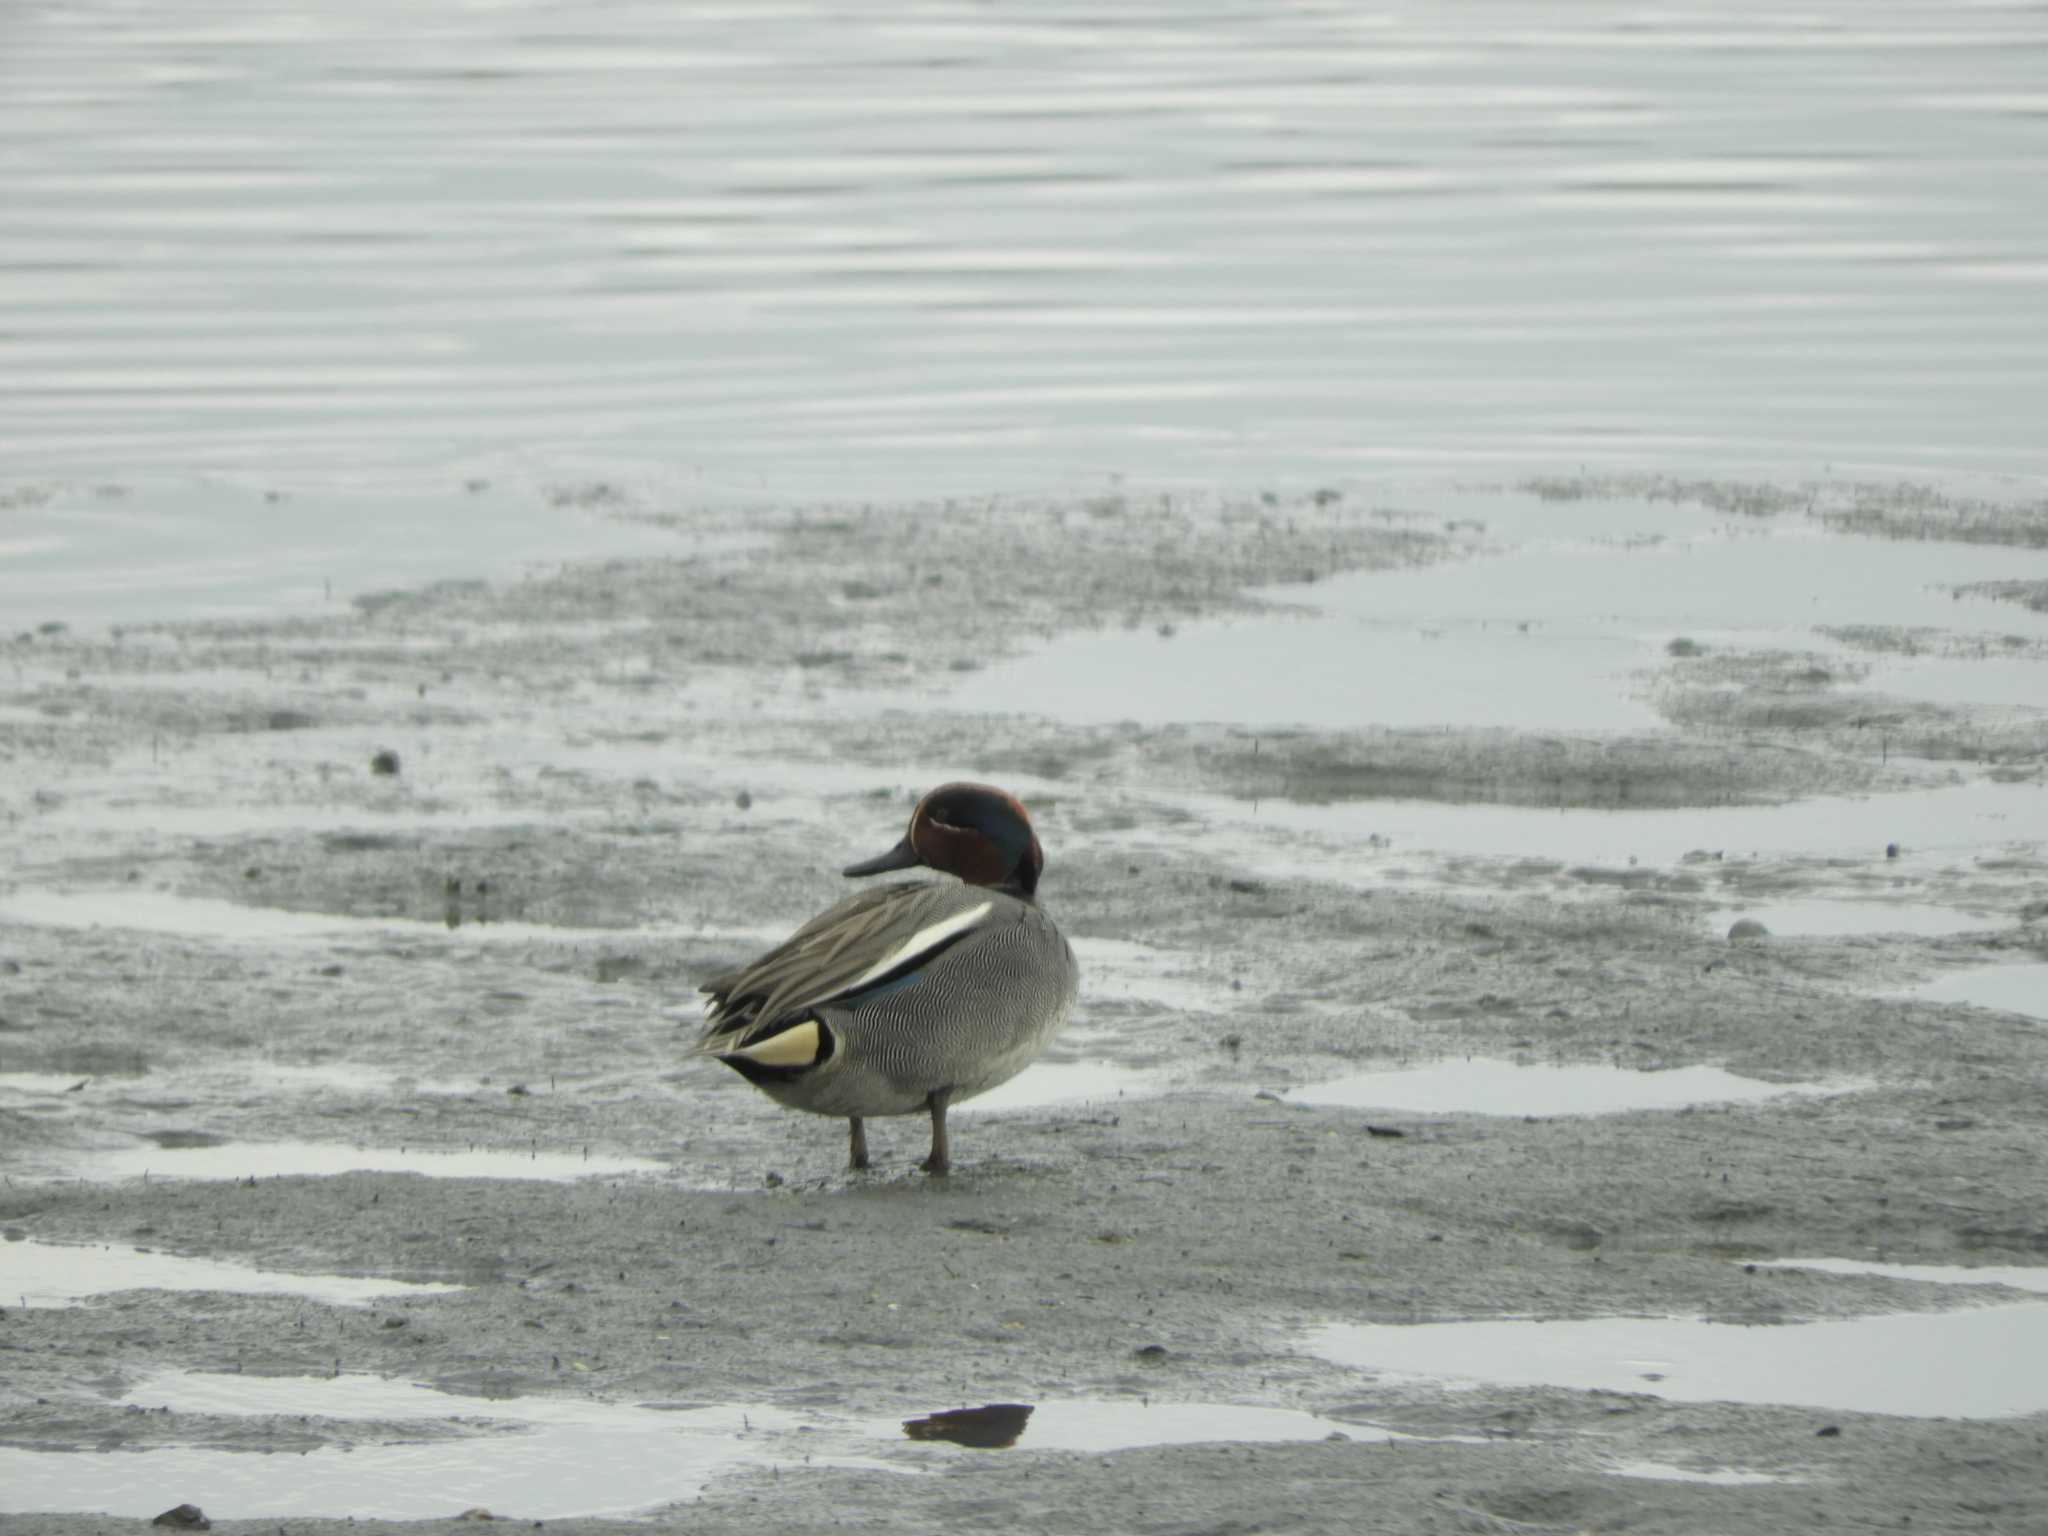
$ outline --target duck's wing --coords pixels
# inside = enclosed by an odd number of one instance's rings
[[[993,913],[999,899],[989,891],[951,881],[905,883],[871,889],[845,899],[807,923],[781,945],[742,968],[705,983],[702,988],[712,999],[706,1032],[696,1046],[698,1053],[719,1053],[764,1040],[801,1021],[813,1009],[904,975],[968,936]]]

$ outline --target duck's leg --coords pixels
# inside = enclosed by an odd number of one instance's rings
[[[945,1176],[950,1170],[949,1149],[946,1121],[946,1109],[951,1096],[951,1087],[931,1092],[927,1100],[932,1129],[931,1153],[921,1166],[929,1175]]]
[[[850,1148],[849,1167],[854,1170],[865,1170],[870,1166],[870,1162],[862,1117],[850,1117]]]

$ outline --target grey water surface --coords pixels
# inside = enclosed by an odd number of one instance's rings
[[[219,475],[237,484],[446,492],[462,479],[639,474],[700,495],[860,496],[1070,488],[1109,477],[1242,486],[1413,470],[1547,464],[2039,475],[2048,282],[2048,12],[2011,3],[1528,5],[1130,3],[1064,10],[1015,3],[568,5],[541,0],[301,8],[94,0],[11,10],[0,31],[0,434],[8,474],[110,481]],[[292,542],[292,503],[262,515],[274,542]]]

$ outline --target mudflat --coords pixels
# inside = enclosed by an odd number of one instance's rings
[[[566,1530],[1637,1531],[2032,1531],[2048,1526],[2048,1158],[2048,785],[2046,513],[1896,487],[1565,482],[1371,499],[1143,497],[740,513],[623,506],[677,536],[677,554],[373,595],[308,616],[10,635],[0,685],[0,780],[13,855],[0,906],[0,1293],[0,1532],[124,1531],[188,1502],[228,1532],[377,1532],[466,1515]],[[694,988],[844,893],[838,867],[893,843],[918,791],[959,776],[999,782],[1029,804],[1048,857],[1041,897],[1082,958],[1082,1004],[1044,1063],[954,1119],[954,1175],[925,1178],[920,1120],[874,1123],[872,1172],[847,1173],[842,1126],[781,1111],[716,1064],[681,1060],[701,1016]],[[1116,703],[1115,668],[1161,677],[1225,623],[1352,686],[1418,645],[1475,677],[1561,678],[1555,726],[1405,723],[1277,720],[1219,676],[1212,710]],[[1701,558],[1917,565],[1894,613],[1765,614],[1713,581],[1680,632],[1586,630],[1682,544]],[[1494,564],[1508,572],[1483,603],[1375,626],[1409,588]],[[1016,708],[1006,682],[1075,646],[1088,709]],[[1560,540],[1622,573],[1566,601],[1540,563]],[[1582,684],[1608,666],[1641,727],[1584,726]]]

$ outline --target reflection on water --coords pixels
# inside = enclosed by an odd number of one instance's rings
[[[530,469],[533,443],[600,463],[669,465],[693,492],[942,493],[1126,472],[1242,483],[1411,463],[1677,461],[2039,470],[2039,361],[2048,351],[2038,109],[2042,14],[2024,5],[1864,5],[1826,0],[1783,15],[1690,3],[1626,13],[1589,2],[1391,10],[1191,4],[1050,16],[1030,5],[683,7],[633,0],[573,19],[535,1],[418,7],[389,0],[276,16],[187,4],[41,7],[14,19],[0,64],[0,131],[25,151],[0,166],[1,391],[21,472],[104,475],[108,464],[362,481],[406,470]]]

